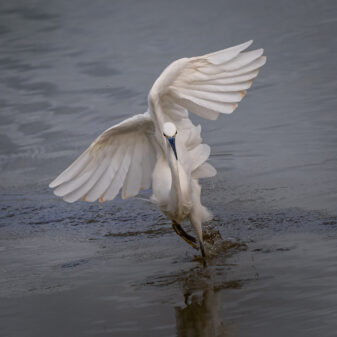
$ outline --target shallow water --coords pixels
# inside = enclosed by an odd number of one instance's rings
[[[334,1],[321,0],[301,2],[285,1],[215,1],[210,4],[193,1],[99,1],[16,1],[0,3],[0,156],[0,336],[7,336],[192,336],[335,336],[337,307],[336,286],[337,119],[336,98],[337,7]],[[212,147],[211,161],[218,170],[218,176],[203,182],[203,200],[216,216],[206,227],[211,239],[208,248],[212,256],[206,269],[192,250],[174,234],[169,221],[150,204],[138,199],[101,204],[78,203],[69,205],[57,199],[46,186],[62,170],[103,130],[128,116],[145,111],[148,90],[162,69],[175,58],[201,54],[245,41],[254,37],[256,49],[264,46],[268,61],[247,96],[233,115],[220,117],[217,122],[194,120],[202,123],[204,140]]]
[[[119,204],[110,210],[104,206],[97,212],[80,204],[69,210],[69,205],[56,205],[54,200],[35,196],[41,202],[39,208],[30,200],[25,202],[21,215],[17,216],[23,223],[7,226],[8,218],[1,221],[0,262],[2,269],[0,284],[1,336],[81,336],[85,335],[104,336],[158,336],[257,336],[262,335],[285,336],[334,336],[337,327],[336,292],[337,217],[323,212],[306,212],[300,209],[288,209],[265,212],[219,211],[220,215],[206,227],[207,247],[210,257],[205,268],[193,250],[188,248],[173,232],[168,221],[154,210],[141,207],[142,201],[130,201],[137,214],[129,215]],[[34,210],[42,215],[40,224],[32,215]],[[44,222],[44,210],[48,210],[49,221]],[[7,209],[8,217],[14,211],[10,205]]]

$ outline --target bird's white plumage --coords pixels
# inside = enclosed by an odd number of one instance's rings
[[[220,113],[229,114],[235,110],[266,60],[262,49],[244,52],[251,44],[252,40],[239,45],[202,56],[180,59],[172,63],[166,68],[155,82],[149,93],[149,105],[148,112],[130,118],[104,131],[77,160],[51,183],[50,187],[55,189],[54,193],[70,203],[80,199],[87,201],[102,201],[114,199],[121,189],[123,198],[137,195],[141,189],[153,188],[153,199],[172,220],[180,222],[186,219],[190,220],[201,242],[202,238],[201,223],[209,218],[210,214],[200,201],[200,186],[197,179],[213,176],[217,171],[207,162],[210,152],[209,145],[202,144],[201,127],[193,125],[188,115],[188,110],[204,118],[212,120],[216,119]],[[163,134],[169,137],[174,136],[177,132],[175,144],[179,158],[176,160]]]
[[[149,188],[151,184],[152,171],[155,163],[155,150],[151,139],[154,129],[153,122],[148,113],[132,117],[115,126],[108,129],[100,135],[82,155],[66,170],[57,177],[49,186],[55,189],[54,193],[58,196],[61,196],[66,202],[73,202],[79,199],[92,202],[98,199],[101,201],[113,200],[123,186],[122,198],[126,198],[134,196],[138,194],[140,190]]]

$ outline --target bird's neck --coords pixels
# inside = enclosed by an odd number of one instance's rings
[[[168,148],[169,153],[168,154],[170,170],[171,170],[172,181],[171,188],[171,192],[175,197],[176,203],[176,208],[179,213],[179,211],[182,205],[182,195],[180,178],[179,173],[179,168],[178,161],[175,157],[171,150]]]

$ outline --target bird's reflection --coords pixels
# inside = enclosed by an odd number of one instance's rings
[[[232,270],[233,264],[228,262],[228,257],[237,252],[243,251],[247,249],[246,244],[242,242],[233,240],[223,240],[218,230],[213,232],[207,231],[207,240],[211,245],[208,249],[209,257],[207,260],[207,266],[204,266],[203,261],[200,257],[195,257],[193,267],[189,269],[181,270],[177,273],[166,274],[158,276],[149,280],[148,284],[156,285],[162,287],[169,287],[173,285],[178,285],[182,290],[183,300],[183,305],[175,306],[176,332],[178,337],[235,337],[237,334],[236,324],[230,321],[224,320],[225,314],[222,310],[221,294],[228,289],[239,289],[248,278],[242,279],[235,279]]]
[[[219,297],[219,292],[210,288],[205,290],[200,294],[189,294],[185,297],[186,303],[184,307],[175,307],[177,336],[182,337],[225,337],[233,336],[233,326],[225,326],[221,318],[221,311]]]
[[[213,273],[216,271],[211,268],[202,266],[191,270],[182,281],[182,285],[185,305],[175,307],[177,336],[182,337],[231,337],[235,336],[235,326],[231,323],[224,323],[222,319],[221,302],[221,290],[228,288],[237,288],[241,286],[240,281],[218,281]]]

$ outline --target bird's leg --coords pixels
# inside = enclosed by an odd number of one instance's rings
[[[200,240],[200,248],[202,255],[203,258],[207,257],[206,256],[205,250],[202,242]]]
[[[197,249],[199,249],[197,245],[197,240],[192,236],[185,232],[181,225],[173,221],[172,224],[172,226],[176,233],[190,245],[194,248]]]
[[[200,245],[200,249],[202,254],[202,262],[204,267],[207,267],[208,266],[206,257],[207,257],[204,247],[203,242],[201,241],[199,241]]]

